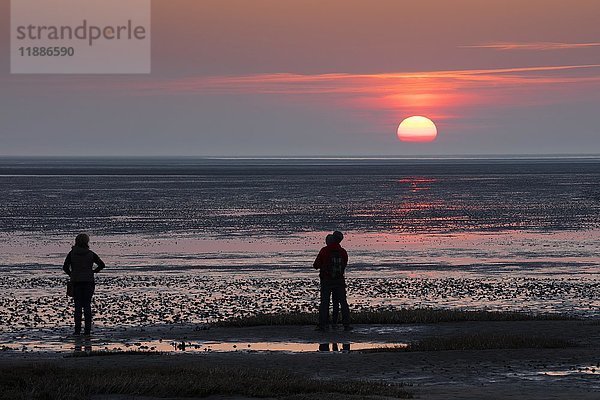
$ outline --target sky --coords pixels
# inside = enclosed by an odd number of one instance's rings
[[[10,35],[10,0],[0,0],[0,155],[9,156],[377,156],[567,154],[600,154],[600,0],[319,0],[152,0],[152,73],[147,75],[11,75],[9,55]],[[430,143],[400,142],[395,134],[400,121],[415,114],[428,117],[437,124],[438,138]]]

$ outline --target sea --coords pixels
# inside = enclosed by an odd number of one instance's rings
[[[94,305],[96,327],[135,327],[159,324],[199,324],[264,313],[317,311],[320,279],[312,264],[328,233],[338,229],[346,235],[342,244],[350,254],[347,272],[348,296],[352,311],[418,307],[446,309],[512,311],[567,314],[589,319],[600,316],[600,157],[355,158],[0,158],[0,335],[39,330],[70,329],[72,311],[62,264],[78,233],[85,232],[91,236],[91,247],[108,265],[97,277]]]

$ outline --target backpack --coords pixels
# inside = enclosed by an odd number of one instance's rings
[[[342,278],[344,274],[343,258],[340,251],[336,249],[330,251],[330,259],[328,269],[330,273],[331,278],[334,279]]]

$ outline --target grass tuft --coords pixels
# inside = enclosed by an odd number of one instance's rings
[[[398,309],[356,312],[351,314],[351,323],[356,324],[400,324],[423,323],[459,322],[470,321],[520,321],[543,320],[571,320],[575,318],[561,314],[537,314],[518,312],[472,311],[419,308],[421,309]],[[275,326],[288,325],[308,325],[315,324],[319,316],[315,313],[279,313],[277,314],[261,314],[253,316],[235,318],[215,323],[214,326],[225,327]]]
[[[573,347],[573,343],[563,339],[540,336],[533,336],[502,334],[473,334],[471,335],[466,335],[446,337],[435,337],[425,338],[409,345],[408,347],[409,351],[431,351],[454,350],[476,350],[499,349],[549,349]]]
[[[283,371],[233,368],[183,367],[172,368],[166,367],[129,367],[102,369],[87,367],[74,368],[51,366],[27,366],[29,367],[5,368],[0,369],[0,399],[64,400],[89,399],[94,395],[125,395],[167,397],[205,397],[213,395],[238,395],[252,397],[279,397],[299,399],[313,399],[322,398],[341,399],[351,395],[356,399],[383,396],[398,398],[411,398],[410,394],[399,384],[393,385],[373,382],[320,380],[309,378]]]
[[[361,352],[397,352],[467,350],[515,349],[550,349],[574,347],[574,343],[563,339],[538,336],[533,336],[502,334],[473,334],[467,335],[441,337],[430,337],[411,343],[404,347],[384,347],[364,350]]]

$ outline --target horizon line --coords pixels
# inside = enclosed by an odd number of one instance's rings
[[[481,158],[500,159],[523,158],[554,158],[558,159],[563,158],[600,158],[600,153],[521,153],[517,154],[499,153],[483,153],[479,154],[457,154],[437,155],[433,154],[415,155],[366,155],[362,154],[346,155],[252,155],[146,155],[28,155],[0,155],[0,159],[58,159],[62,158],[69,159],[179,159],[189,159],[238,160],[287,159],[291,160],[332,159],[344,160],[363,159],[465,159]]]

